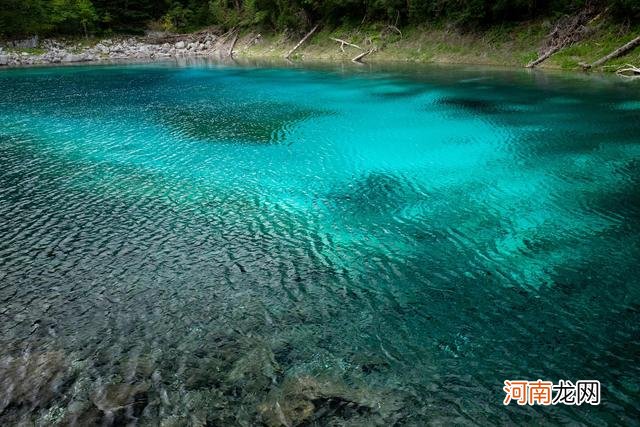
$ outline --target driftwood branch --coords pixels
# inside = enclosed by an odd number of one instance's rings
[[[228,31],[220,36],[220,41],[225,42],[229,37],[230,36],[235,33],[236,29],[234,26],[233,28]]]
[[[216,42],[214,49],[215,50],[220,50],[220,54],[224,56],[223,50],[230,36],[236,33],[236,28],[234,27],[222,35],[220,35]],[[230,53],[233,48],[232,46],[231,50],[227,50],[227,55],[230,56],[233,55]]]
[[[351,61],[356,62],[361,62],[361,59],[368,55],[372,53],[376,49],[370,49],[370,50],[363,52],[351,59]]]
[[[616,73],[617,74],[624,77],[629,77],[636,78],[640,77],[640,68],[630,64],[626,64],[626,65],[617,70]]]
[[[608,61],[615,58],[621,56],[631,50],[640,45],[640,36],[639,36],[607,55],[603,57],[591,64],[589,68],[594,68],[602,65]]]
[[[235,34],[228,51],[228,56],[231,57],[233,56],[233,50],[235,46],[238,39],[239,33],[239,31],[238,30]]]
[[[284,57],[285,59],[289,59],[292,54],[301,46],[305,43],[310,36],[318,29],[319,25],[316,25],[289,51],[288,51]]]
[[[557,46],[550,49],[540,56],[534,60],[528,63],[525,67],[528,68],[532,68],[538,65],[543,62],[557,52],[562,49],[562,46]]]
[[[341,39],[330,37],[330,39],[340,43],[340,48],[343,53],[345,51],[343,46],[347,45],[356,48],[360,50],[364,50],[359,46],[351,43]]]

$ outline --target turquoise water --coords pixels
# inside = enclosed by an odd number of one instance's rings
[[[363,69],[353,66],[286,68],[194,63],[8,70],[0,73],[0,388],[0,424],[29,421],[42,425],[66,424],[215,425],[266,425],[638,424],[640,384],[640,85],[609,78],[449,67]],[[602,381],[602,406],[503,407],[504,379],[594,379]]]

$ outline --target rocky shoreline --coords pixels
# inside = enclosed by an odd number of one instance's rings
[[[16,67],[34,65],[111,61],[124,60],[157,60],[196,56],[206,57],[211,56],[221,57],[231,55],[231,48],[224,48],[234,42],[227,33],[220,36],[210,32],[182,36],[178,35],[163,35],[155,37],[141,37],[111,38],[103,39],[93,44],[71,41],[48,39],[38,42],[37,38],[29,39],[30,43],[10,42],[5,46],[0,46],[0,67]]]

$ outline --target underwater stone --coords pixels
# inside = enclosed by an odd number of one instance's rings
[[[373,354],[368,354],[358,353],[353,357],[352,362],[358,366],[359,366],[364,374],[370,374],[376,372],[382,372],[390,368],[389,361],[383,357]]]
[[[280,368],[275,360],[275,357],[271,349],[265,345],[261,345],[251,350],[235,362],[231,371],[228,376],[229,381],[233,384],[241,386],[246,391],[250,393],[256,393],[262,391],[267,390],[271,384],[276,382],[276,375]]]
[[[128,418],[134,418],[140,415],[148,403],[148,395],[147,397],[148,386],[146,383],[132,384],[110,384],[98,390],[91,394],[91,400],[95,406],[106,415],[115,419]]]
[[[27,353],[19,357],[5,357],[0,361],[0,414],[12,406],[39,408],[46,407],[55,398],[62,393],[61,387],[69,380],[69,366],[63,353],[58,351]]]
[[[348,388],[342,381],[319,379],[309,376],[299,376],[285,381],[281,388],[272,392],[267,400],[258,406],[258,412],[262,422],[271,427],[284,426],[296,426],[315,420],[322,421],[321,424],[331,424],[331,419],[357,419],[367,425],[374,425],[379,406],[376,392],[369,390]]]

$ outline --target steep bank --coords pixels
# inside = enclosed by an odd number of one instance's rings
[[[482,32],[463,32],[447,26],[424,26],[399,29],[380,24],[357,28],[320,29],[308,38],[304,44],[292,54],[291,60],[348,61],[362,53],[371,51],[362,61],[396,61],[430,63],[452,63],[521,67],[538,56],[555,24],[550,21],[538,21],[505,27],[494,27]],[[105,39],[43,40],[34,48],[3,48],[0,52],[0,65],[19,66],[55,63],[124,60],[163,60],[186,56],[227,57],[232,50],[235,57],[254,58],[281,58],[299,42],[304,34],[271,33],[246,30],[238,33],[232,31],[225,33],[203,31],[198,33],[175,35],[158,35],[143,37],[126,37]],[[580,41],[560,50],[538,67],[553,69],[581,69],[581,64],[590,64],[640,34],[640,27],[630,27],[604,21],[590,23],[587,33]],[[640,47],[621,57],[608,62],[599,70],[614,71],[625,64],[640,64]]]

